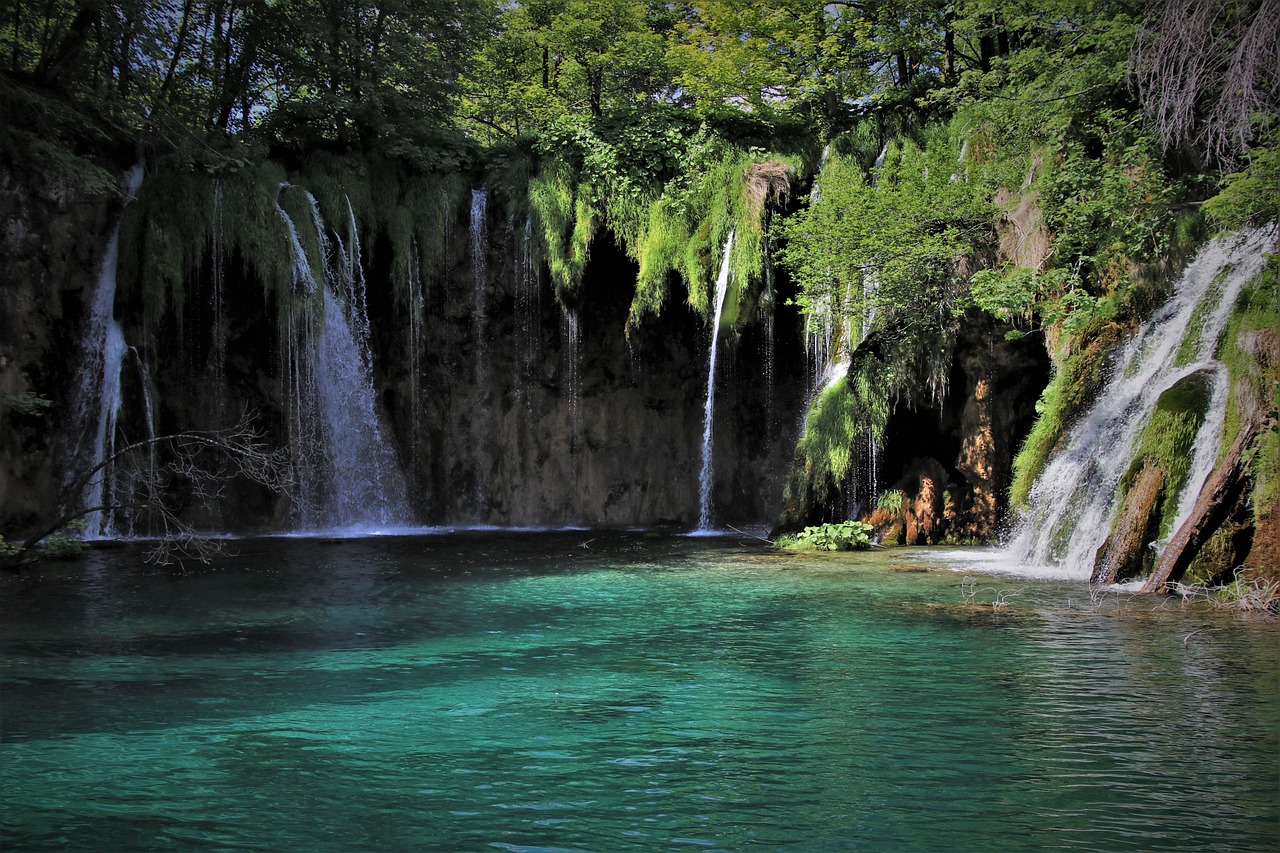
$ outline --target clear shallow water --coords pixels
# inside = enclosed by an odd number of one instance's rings
[[[1248,620],[1113,594],[1095,606],[1084,584],[982,576],[971,604],[955,571],[910,571],[938,562],[928,550],[786,558],[740,540],[594,533],[476,534],[323,543],[280,539],[236,543],[239,555],[182,573],[144,567],[133,550],[95,552],[85,563],[0,579],[0,850],[542,850],[1273,850],[1280,833],[1280,631],[1274,621]]]

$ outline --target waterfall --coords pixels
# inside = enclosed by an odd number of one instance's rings
[[[713,465],[712,461],[716,364],[720,324],[731,272],[730,259],[734,236],[732,230],[725,243],[720,270],[716,281],[715,306],[710,349],[702,444],[702,461],[699,479],[699,512],[698,531],[709,531],[712,519],[712,505]]]
[[[475,354],[473,382],[474,406],[471,420],[471,448],[475,456],[473,474],[473,497],[477,519],[482,521],[488,506],[488,487],[483,463],[488,436],[490,397],[488,390],[488,349],[486,336],[487,244],[487,191],[483,188],[472,189],[469,222],[470,249],[472,262],[473,298],[472,320]]]
[[[513,241],[516,278],[515,306],[519,325],[519,354],[525,375],[532,375],[539,367],[542,357],[540,330],[541,300],[541,284],[539,272],[533,253],[533,228],[531,219],[525,218],[520,234]]]
[[[776,291],[772,258],[772,249],[767,235],[765,241],[764,286],[762,291],[759,311],[762,325],[761,362],[765,388],[765,438],[770,439],[774,437],[776,416],[775,412],[776,340],[775,325],[776,303]]]
[[[1146,322],[1116,356],[1109,378],[1092,407],[1080,418],[1033,485],[1027,509],[1018,518],[1007,545],[1008,557],[1022,565],[1083,578],[1090,577],[1097,550],[1108,533],[1118,504],[1118,486],[1135,453],[1143,429],[1162,393],[1186,376],[1200,371],[1212,382],[1210,406],[1196,436],[1191,467],[1178,502],[1174,531],[1186,518],[1217,457],[1227,390],[1225,369],[1214,357],[1221,334],[1242,287],[1263,270],[1266,252],[1274,250],[1275,231],[1259,229],[1235,237],[1216,239],[1204,248],[1183,273],[1168,301]]]
[[[406,285],[407,312],[409,320],[409,344],[408,377],[410,404],[410,421],[412,433],[412,456],[413,470],[422,470],[424,461],[421,457],[419,437],[423,435],[423,395],[422,382],[423,360],[425,353],[425,332],[426,306],[423,288],[420,251],[416,238],[411,240],[406,267]]]
[[[209,422],[218,422],[225,408],[226,382],[226,360],[228,332],[224,301],[226,255],[224,232],[224,192],[221,180],[217,179],[214,186],[213,234],[211,242],[211,279],[210,308],[212,320],[210,325],[211,343],[207,367],[209,387],[212,392],[209,399]]]
[[[68,486],[78,477],[93,472],[79,499],[81,508],[106,507],[112,503],[116,425],[121,406],[121,370],[127,347],[122,327],[114,313],[121,216],[110,231],[89,309],[89,315],[81,342],[78,373],[70,423],[74,431],[70,458],[75,461],[64,477]],[[86,514],[84,539],[100,539],[113,536],[113,513],[109,508]],[[143,165],[138,163],[125,176],[123,191],[125,205],[133,198],[142,183]]]
[[[320,250],[320,275],[313,270],[294,221],[277,201],[276,209],[286,226],[292,250],[293,304],[288,312],[284,354],[289,392],[291,444],[299,470],[298,521],[303,528],[382,528],[410,523],[404,481],[378,411],[372,376],[372,363],[358,232],[349,203],[346,240],[336,233],[336,250],[331,243],[314,197],[306,193]]]
[[[487,282],[487,193],[484,188],[472,189],[469,224],[473,287],[473,329],[475,336],[475,378],[478,391],[484,378],[488,353],[485,336],[487,322],[485,301]]]
[[[581,326],[580,315],[576,310],[565,307],[562,311],[562,395],[567,400],[569,411],[569,445],[571,453],[577,451],[582,437],[581,395],[581,383],[580,368],[582,356]]]

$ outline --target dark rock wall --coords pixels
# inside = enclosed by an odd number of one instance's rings
[[[11,394],[36,393],[53,403],[38,413],[24,414],[0,405],[0,533],[27,528],[49,514],[56,503],[62,467],[56,456],[54,427],[66,419],[78,345],[77,331],[100,268],[108,228],[118,214],[119,204],[110,198],[86,197],[73,187],[59,183],[23,184],[7,169],[0,167],[0,388]]]
[[[538,269],[536,298],[521,289],[531,270],[521,268],[520,231],[490,204],[482,319],[479,323],[466,210],[449,222],[446,257],[425,277],[417,361],[412,358],[410,299],[390,278],[388,256],[375,234],[365,252],[376,391],[407,480],[416,524],[583,525],[695,524],[710,328],[674,296],[663,312],[627,337],[624,330],[636,269],[605,232],[596,237],[585,279],[577,358],[567,336],[564,313]],[[6,178],[2,193],[6,223],[0,377],[8,391],[36,390],[57,401],[42,419],[4,412],[7,427],[0,445],[1,530],[19,532],[54,510],[63,474],[77,463],[54,452],[55,438],[67,419],[75,352],[114,210],[109,203],[40,196]],[[245,411],[254,412],[269,444],[286,443],[284,387],[276,304],[240,257],[222,259],[223,345],[215,347],[214,266],[209,250],[187,282],[181,309],[149,322],[139,294],[117,296],[126,338],[147,365],[159,433],[230,425]],[[803,403],[803,355],[794,308],[779,308],[772,383],[765,380],[765,344],[759,327],[721,335],[716,402],[714,520],[721,524],[763,524],[775,514]],[[229,481],[220,499],[205,508],[192,504],[186,515],[207,529],[252,533],[289,528],[292,501],[247,482]],[[142,379],[127,363],[121,426],[136,436],[141,430]]]
[[[565,311],[556,301],[543,272],[528,266],[521,225],[490,203],[482,301],[477,304],[467,210],[454,211],[443,258],[425,275],[420,307],[392,277],[385,238],[366,236],[365,259],[376,392],[407,479],[414,524],[583,525],[693,525],[697,519],[710,325],[682,303],[677,282],[663,312],[626,336],[624,330],[637,268],[605,232],[594,241],[578,313],[579,345],[571,347]],[[0,356],[0,383],[12,393],[33,389],[56,401],[43,418],[7,411],[0,446],[0,530],[20,531],[55,509],[57,487],[76,463],[55,452],[55,437],[67,419],[76,348],[116,203],[20,186],[6,173],[0,186],[0,205],[5,219]],[[908,490],[911,542],[992,537],[1003,509],[1012,456],[1031,422],[1034,402],[1048,376],[1042,345],[1033,339],[1007,343],[993,321],[973,316],[959,336],[949,394],[931,405],[894,412],[877,472],[879,487]],[[118,297],[117,313],[149,372],[159,433],[230,425],[245,411],[254,412],[269,444],[286,443],[283,367],[275,299],[238,256],[222,258],[222,344],[215,347],[215,265],[207,247],[204,260],[188,279],[181,308],[149,321],[140,294]],[[717,373],[713,503],[715,524],[766,525],[777,517],[809,387],[800,323],[781,275],[773,336],[758,322],[721,333]],[[232,480],[217,503],[187,509],[188,517],[207,529],[252,533],[289,528],[292,499]],[[127,367],[122,427],[139,434],[142,387],[140,372]]]

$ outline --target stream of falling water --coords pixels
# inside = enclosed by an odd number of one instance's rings
[[[699,510],[698,531],[707,531],[711,529],[712,519],[713,450],[715,382],[719,332],[724,303],[729,285],[731,268],[730,261],[734,237],[731,230],[724,247],[721,264],[715,286],[715,309],[711,333],[706,399],[704,411],[704,426],[701,451],[701,468],[699,478]]]
[[[410,401],[410,423],[413,436],[411,458],[413,470],[422,470],[426,460],[422,458],[421,443],[416,439],[423,434],[423,408],[422,367],[425,354],[425,330],[426,308],[421,265],[421,257],[417,239],[412,238],[406,265],[406,311],[409,321],[409,358],[407,371]]]
[[[219,423],[226,406],[226,363],[228,332],[224,297],[226,261],[224,207],[224,191],[221,179],[216,179],[214,189],[213,234],[211,242],[211,291],[209,299],[212,318],[210,333],[211,343],[207,371],[210,391],[208,419],[210,423]]]
[[[561,353],[563,369],[562,394],[569,408],[569,445],[571,454],[578,451],[583,439],[583,425],[581,407],[581,379],[580,370],[582,355],[581,324],[580,313],[565,306],[562,310],[562,348]]]
[[[90,306],[89,316],[83,338],[71,421],[75,435],[65,482],[68,486],[78,477],[93,472],[80,498],[81,507],[104,507],[111,504],[117,418],[121,407],[121,370],[127,347],[122,327],[114,315],[121,220],[117,219],[110,232]],[[113,536],[113,512],[105,509],[86,514],[84,539],[100,539]],[[143,180],[143,165],[138,163],[125,176],[123,191],[125,204],[132,200]]]
[[[1186,376],[1202,371],[1211,381],[1211,402],[1195,439],[1192,465],[1181,493],[1173,531],[1185,520],[1217,456],[1225,407],[1226,371],[1214,356],[1226,322],[1243,286],[1263,270],[1266,252],[1275,250],[1276,230],[1272,227],[1214,240],[1199,253],[1180,278],[1170,299],[1145,323],[1117,356],[1110,377],[1093,405],[1072,428],[1060,451],[1052,458],[1033,486],[1027,510],[1018,518],[1006,550],[1008,558],[1030,568],[1086,579],[1091,574],[1096,552],[1107,535],[1118,504],[1118,485],[1131,462],[1142,432],[1161,394]]]
[[[489,355],[486,337],[487,317],[486,306],[487,284],[487,190],[482,187],[472,190],[469,220],[469,231],[472,266],[473,302],[472,321],[475,350],[473,384],[474,411],[471,420],[471,450],[474,455],[473,476],[473,492],[474,510],[477,522],[485,520],[488,510],[488,484],[483,462],[487,455],[485,449],[488,438],[488,415],[491,403],[491,396],[488,391],[489,377],[488,367]]]
[[[372,380],[372,363],[359,240],[353,212],[348,204],[347,237],[336,234],[336,250],[331,243],[314,197],[306,193],[321,254],[319,275],[313,270],[292,218],[277,201],[277,211],[287,227],[293,254],[294,303],[289,312],[284,355],[291,407],[290,437],[299,474],[298,523],[302,529],[337,529],[367,531],[410,524],[403,477],[381,421]]]

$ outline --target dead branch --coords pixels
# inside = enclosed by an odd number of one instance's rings
[[[192,502],[208,505],[221,496],[228,481],[242,477],[276,492],[286,491],[293,483],[293,468],[286,448],[269,448],[252,412],[246,412],[235,425],[221,429],[188,431],[152,437],[127,444],[75,477],[68,485],[65,505],[74,507],[35,530],[2,565],[12,570],[31,563],[38,557],[37,546],[72,523],[96,512],[132,512],[145,519],[157,536],[146,557],[148,563],[167,564],[186,557],[206,563],[222,546],[199,532],[179,514],[186,507],[176,505],[172,487],[181,482]],[[125,477],[124,488],[116,490],[123,497],[88,506],[78,505],[82,495],[94,479],[115,471]],[[145,453],[148,459],[165,458],[164,464],[120,465]]]

